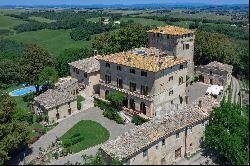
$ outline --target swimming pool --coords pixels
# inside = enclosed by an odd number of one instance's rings
[[[15,90],[9,93],[10,96],[19,96],[27,94],[33,92],[37,91],[36,90],[35,86],[30,86],[28,87],[27,87]]]

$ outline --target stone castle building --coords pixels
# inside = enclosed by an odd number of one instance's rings
[[[212,108],[218,106],[219,104],[216,99],[210,96],[202,96],[195,101],[192,105],[185,106],[184,108],[175,111],[161,119],[155,119],[136,127],[112,140],[101,146],[101,150],[107,164],[111,163],[112,159],[116,159],[124,161],[124,164],[129,165],[169,165],[191,155],[199,150],[204,138],[204,134],[205,128],[208,123],[208,115]]]
[[[100,98],[106,99],[108,93],[114,91],[120,91],[126,93],[128,97],[124,104],[125,107],[143,116],[153,118],[156,114],[155,109],[167,103],[182,103],[185,96],[187,68],[187,62],[185,59],[167,55],[166,53],[156,48],[152,47],[150,48],[144,48],[103,56],[96,57],[100,62]]]
[[[231,65],[225,64],[215,61],[212,62],[206,65],[203,65],[195,67],[195,74],[199,77],[199,81],[206,83],[206,84],[219,85],[224,87],[224,90],[226,90],[231,81],[233,66]]]
[[[162,50],[163,51],[165,51],[167,55],[184,58],[184,59],[188,61],[188,75],[192,75],[193,74],[194,66],[193,60],[194,50],[194,43],[195,35],[193,30],[172,26],[163,26],[165,27],[160,27],[148,31],[148,46],[151,47],[155,47]]]
[[[194,32],[190,30],[173,26],[161,27],[148,31],[149,48],[139,48],[125,52],[102,56],[97,56],[96,59],[100,61],[100,97],[105,99],[108,93],[112,91],[118,91],[125,92],[128,96],[127,100],[124,104],[129,110],[133,110],[139,114],[151,118],[157,115],[164,106],[168,104],[182,104],[186,97],[185,94],[187,75],[193,74],[193,64]]]

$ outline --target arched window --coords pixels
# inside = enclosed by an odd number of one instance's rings
[[[145,116],[146,114],[146,106],[144,102],[141,102],[140,107],[140,112],[144,114]]]
[[[105,99],[107,99],[109,92],[107,89],[105,92]]]

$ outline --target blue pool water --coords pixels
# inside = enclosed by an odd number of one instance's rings
[[[9,93],[10,96],[19,96],[27,94],[33,92],[37,91],[36,90],[35,86],[30,86],[28,87],[27,87],[15,90]]]

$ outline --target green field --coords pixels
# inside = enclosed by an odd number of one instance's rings
[[[98,22],[100,18],[101,17],[94,17],[92,18],[86,19],[87,21],[94,22]],[[105,18],[104,16],[103,18]]]
[[[2,15],[0,15],[0,29],[11,29],[15,26],[25,23],[27,22],[25,21],[11,17]]]
[[[40,22],[48,23],[55,22],[55,20],[51,20],[43,17],[39,17],[31,16],[33,17],[29,17],[29,19],[34,20]]]
[[[110,135],[108,130],[105,128],[100,124],[94,121],[88,120],[82,120],[75,125],[62,136],[61,139],[63,143],[64,147],[66,142],[70,142],[70,143],[75,139],[80,138],[80,141],[68,147],[66,147],[72,151],[72,152],[76,153],[80,151],[88,148],[102,143],[108,140]]]
[[[0,9],[0,15],[11,14],[17,14],[18,15],[24,12],[30,11],[32,10],[18,9]]]
[[[139,23],[145,26],[149,26],[153,25],[160,26],[166,25],[166,23],[162,21],[153,20],[153,19],[138,18],[125,18],[127,17],[123,18],[119,21],[124,21],[126,22],[130,20],[132,20],[136,23]]]
[[[173,11],[175,12],[172,12],[166,15],[169,15],[170,17],[177,18],[194,18],[192,19],[200,18],[212,20],[225,20],[229,21],[231,20],[231,16],[228,16],[224,15],[226,16],[221,15],[217,15],[213,13],[202,12],[193,14],[189,14],[177,11]]]
[[[187,28],[189,28],[190,24],[194,23],[192,22],[194,21],[182,21],[178,22],[173,22],[173,25],[182,27]]]
[[[44,29],[46,30],[33,31],[29,32],[25,32],[6,37],[6,38],[10,39],[29,44],[36,44],[46,49],[54,56],[56,56],[60,54],[64,49],[71,48],[77,48],[90,47],[91,45],[91,41],[75,41],[70,38],[70,30],[52,30]]]

